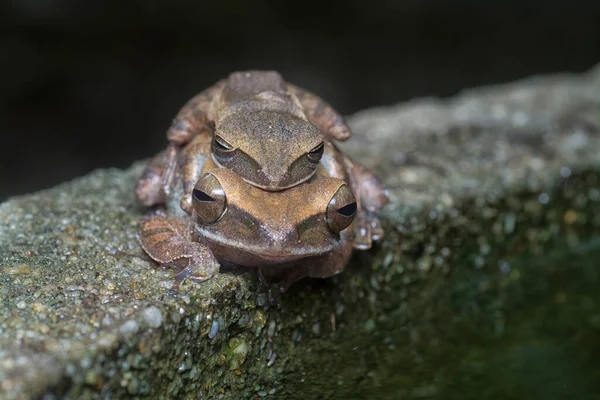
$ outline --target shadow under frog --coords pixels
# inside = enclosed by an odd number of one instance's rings
[[[200,280],[210,279],[221,263],[260,267],[261,275],[280,281],[282,290],[304,276],[327,277],[339,272],[347,262],[353,248],[366,249],[383,234],[376,214],[387,200],[383,186],[369,171],[340,152],[329,139],[344,140],[350,136],[350,130],[339,115],[318,97],[286,83],[276,72],[253,71],[234,74],[198,95],[182,108],[168,133],[170,144],[165,152],[154,158],[140,179],[136,188],[136,197],[144,206],[169,204],[169,216],[158,215],[142,219],[138,236],[144,249],[156,261],[181,268],[180,276]]]

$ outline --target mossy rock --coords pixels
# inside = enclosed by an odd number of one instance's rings
[[[136,223],[145,211],[135,203],[132,188],[144,165],[138,162],[127,170],[106,169],[48,190],[8,200],[0,206],[0,397],[9,399],[154,397],[163,398],[437,398],[526,398],[571,395],[578,399],[599,391],[600,362],[593,360],[600,346],[596,339],[600,325],[599,273],[593,261],[600,251],[600,68],[586,74],[534,78],[512,84],[469,91],[448,100],[429,99],[361,112],[349,119],[356,136],[341,147],[374,169],[389,187],[392,201],[384,212],[385,238],[371,251],[357,253],[344,273],[328,280],[305,280],[295,285],[272,307],[253,270],[224,271],[206,283],[174,286],[173,273],[150,262],[136,242]]]

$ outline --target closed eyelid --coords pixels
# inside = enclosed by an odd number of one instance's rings
[[[233,150],[236,148],[235,147],[218,135],[214,135],[214,142],[221,150],[228,151]]]
[[[323,148],[324,150],[324,142],[321,142],[320,144],[316,146],[308,152],[317,152],[322,150]]]

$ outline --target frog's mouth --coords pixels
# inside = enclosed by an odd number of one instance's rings
[[[200,236],[214,251],[219,253],[222,258],[227,259],[237,259],[237,263],[245,265],[253,264],[253,261],[261,261],[271,263],[283,263],[311,257],[316,257],[324,255],[331,252],[340,245],[340,239],[335,237],[331,237],[325,240],[320,240],[316,245],[308,242],[302,242],[290,237],[291,235],[281,239],[272,237],[267,238],[263,235],[256,235],[253,240],[233,240],[214,233],[213,231],[200,228],[198,232]]]
[[[307,181],[313,177],[317,171],[316,168],[313,170],[308,172],[300,178],[295,180],[285,180],[281,177],[271,177],[264,174],[264,172],[253,179],[245,176],[242,171],[238,170],[237,166],[233,166],[229,168],[240,175],[245,182],[253,186],[266,191],[282,191],[291,188]],[[212,154],[212,160],[217,167],[222,168],[226,168],[219,160],[215,158],[214,154]],[[258,177],[262,178],[262,181],[258,179]]]

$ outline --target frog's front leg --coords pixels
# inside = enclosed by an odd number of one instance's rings
[[[334,108],[321,98],[310,92],[291,84],[287,84],[293,94],[295,94],[302,106],[309,121],[320,129],[329,139],[341,141],[348,139],[352,134],[350,129],[342,117]]]
[[[190,99],[181,109],[176,116],[167,132],[167,137],[170,142],[179,146],[182,146],[188,143],[198,134],[204,130],[211,127],[211,123],[207,115],[211,113],[213,107],[213,103],[225,84],[224,80],[219,82]]]
[[[352,189],[359,207],[354,221],[352,225],[354,234],[353,243],[354,247],[363,250],[370,248],[373,240],[377,240],[384,234],[377,215],[379,211],[387,202],[387,193],[381,182],[365,167],[351,159],[343,153],[331,142],[326,142],[325,151],[321,163],[330,176],[345,180]]]
[[[183,179],[183,195],[180,203],[181,207],[188,215],[192,215],[192,199],[191,195],[194,187],[201,175],[205,163],[210,154],[212,135],[208,130],[204,130],[189,143],[183,150],[181,156],[181,167]]]
[[[348,157],[344,155],[344,163],[348,171],[350,183],[358,202],[360,209],[354,222],[354,247],[360,249],[366,249],[370,248],[372,244],[372,240],[379,240],[383,235],[383,230],[378,215],[379,212],[388,201],[387,191],[380,180],[364,166],[354,161]]]
[[[135,195],[139,202],[146,206],[152,206],[165,203],[169,194],[170,188],[177,163],[177,150],[174,145],[170,145],[164,152],[160,153],[153,158],[143,172],[136,184],[135,191]]]
[[[139,223],[138,238],[141,245],[145,252],[155,261],[178,270],[177,279],[187,278],[198,281],[210,279],[219,268],[218,262],[208,247],[192,240],[192,232],[186,221],[180,218],[157,215],[143,218]]]

